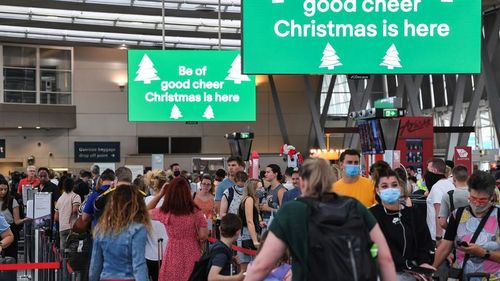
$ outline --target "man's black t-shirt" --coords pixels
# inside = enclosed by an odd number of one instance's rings
[[[219,251],[212,257],[211,261],[211,265],[213,266],[217,266],[222,268],[221,272],[218,274],[226,276],[232,275],[231,274],[232,251],[227,245],[220,241],[217,241],[217,242],[210,246],[209,249],[210,252],[214,251],[215,248]]]

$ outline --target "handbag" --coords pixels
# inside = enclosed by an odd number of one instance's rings
[[[455,268],[451,267],[447,278],[459,280],[464,280],[463,271],[466,264],[470,257],[470,254],[466,254],[463,261],[462,266],[461,268]],[[481,219],[480,223],[477,227],[469,243],[474,243],[477,239],[488,219],[493,210],[494,210],[495,206],[492,206],[488,211],[485,216]],[[460,221],[464,210],[465,210],[465,206],[464,208],[460,208],[457,212],[457,216],[456,220]]]
[[[257,250],[257,249],[254,244],[252,240],[250,239],[246,239],[241,241],[242,248],[250,249],[253,250]]]

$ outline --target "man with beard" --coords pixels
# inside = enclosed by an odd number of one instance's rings
[[[445,175],[446,168],[446,164],[443,159],[433,158],[428,163],[425,175],[425,179],[429,194],[426,200],[427,208],[427,225],[428,225],[432,240],[433,240],[439,243],[442,238],[443,230],[438,221],[438,216],[440,212],[441,201],[444,195],[447,195],[447,192],[454,189],[453,183],[448,180]]]

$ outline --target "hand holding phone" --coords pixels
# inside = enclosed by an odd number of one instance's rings
[[[469,247],[469,244],[465,241],[459,241],[458,243],[457,241],[457,245],[463,247]]]

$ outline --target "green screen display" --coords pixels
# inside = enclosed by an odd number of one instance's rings
[[[481,0],[475,0],[242,0],[243,72],[247,74],[346,74],[353,73],[376,74],[459,73],[480,73],[481,15]]]
[[[251,75],[245,75],[241,73],[241,57],[239,51],[192,51],[174,50],[170,51],[150,50],[128,50],[128,111],[129,121],[256,121],[256,98],[255,77]]]

